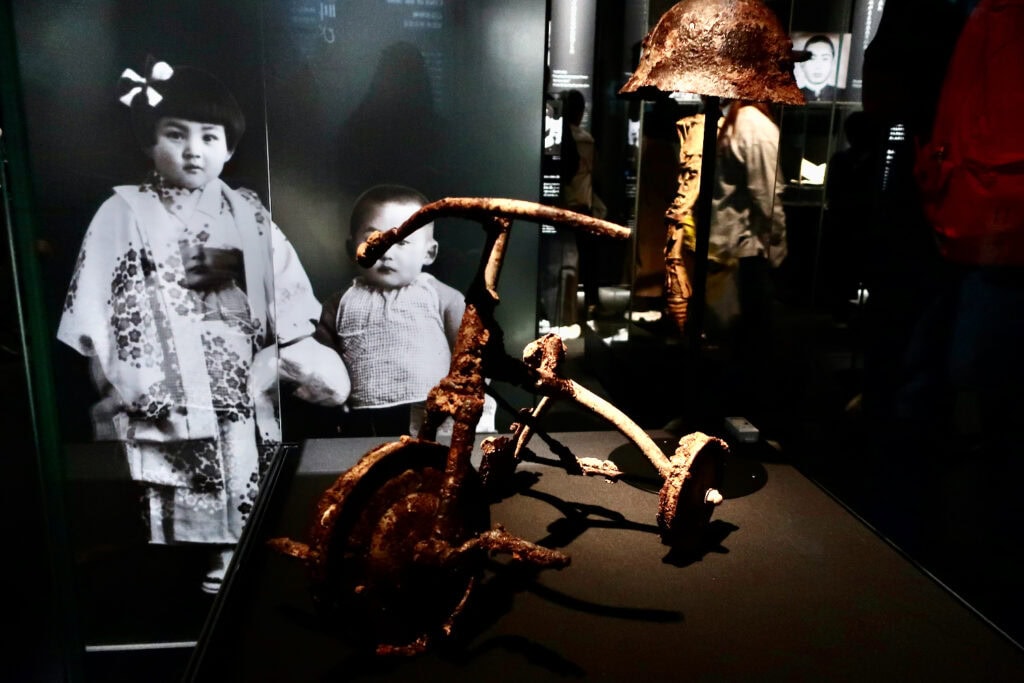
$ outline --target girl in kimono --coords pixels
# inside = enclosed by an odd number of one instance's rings
[[[210,547],[210,567],[202,586],[205,592],[216,592],[256,497],[262,473],[279,442],[281,431],[275,393],[277,375],[308,384],[305,397],[327,403],[343,403],[348,393],[348,378],[334,354],[321,354],[311,336],[320,307],[295,252],[253,191],[231,188],[218,178],[244,133],[245,119],[230,91],[212,75],[201,70],[159,62],[142,78],[129,69],[121,76],[128,88],[121,101],[130,106],[133,129],[145,154],[153,161],[153,171],[141,184],[118,186],[97,212],[86,233],[65,302],[57,338],[87,357],[115,403],[114,431],[124,443],[131,477],[142,484],[143,510],[152,544],[203,544]],[[304,368],[327,363],[315,386]]]

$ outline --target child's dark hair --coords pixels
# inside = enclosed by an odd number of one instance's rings
[[[172,76],[168,80],[151,82],[150,86],[163,98],[154,106],[149,105],[144,89],[131,100],[131,121],[137,139],[143,148],[149,148],[156,144],[156,126],[161,117],[171,117],[200,122],[224,125],[227,146],[230,151],[234,151],[245,129],[245,118],[236,100],[228,88],[212,74],[197,68],[185,66],[176,66]]]
[[[359,195],[353,206],[349,226],[350,235],[355,236],[356,231],[367,221],[372,209],[385,203],[401,203],[414,204],[421,207],[430,202],[422,193],[410,187],[394,184],[381,184],[370,188]],[[383,226],[389,228],[398,226]]]

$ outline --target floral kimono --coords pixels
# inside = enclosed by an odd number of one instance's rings
[[[84,238],[58,330],[58,339],[93,359],[117,395],[120,408],[114,422],[119,438],[124,442],[131,476],[146,486],[145,501],[151,540],[156,543],[188,542],[231,544],[237,542],[257,492],[261,472],[280,439],[280,419],[271,396],[254,396],[252,370],[256,353],[276,353],[276,345],[310,335],[320,308],[296,254],[253,191],[232,189],[217,179],[194,191],[165,187],[158,176],[139,186],[119,186],[99,209]]]

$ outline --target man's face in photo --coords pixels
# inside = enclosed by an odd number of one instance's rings
[[[834,74],[834,49],[830,42],[816,41],[806,45],[805,50],[810,53],[810,58],[801,64],[806,81],[813,86],[820,86],[830,82]]]

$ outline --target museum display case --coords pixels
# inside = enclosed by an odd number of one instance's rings
[[[766,278],[772,333],[739,364],[716,328],[678,326],[670,294],[666,214],[679,194],[688,131],[707,110],[698,93],[639,99],[619,93],[639,62],[644,37],[675,3],[670,0],[345,0],[174,1],[158,8],[120,0],[15,2],[0,9],[0,144],[5,235],[3,362],[13,396],[3,422],[12,436],[4,499],[12,548],[17,548],[25,663],[14,661],[13,680],[38,670],[76,680],[132,680],[127,665],[197,680],[329,677],[350,670],[373,677],[475,680],[502,671],[510,678],[665,678],[682,671],[736,680],[758,672],[797,679],[834,669],[839,677],[963,679],[979,666],[1013,681],[1020,676],[1024,605],[1017,590],[1018,446],[1006,429],[1019,399],[972,385],[951,387],[942,356],[1003,359],[989,336],[1013,342],[994,304],[977,307],[932,253],[911,170],[946,63],[973,0],[765,0],[794,48],[793,77],[806,102],[766,108],[778,128],[775,192],[785,221],[788,255]],[[240,143],[229,142],[221,179],[276,226],[242,249],[209,241],[195,224],[161,257],[118,260],[123,276],[102,284],[100,327],[114,329],[114,351],[139,366],[185,342],[140,329],[161,316],[119,308],[118,298],[156,271],[186,300],[200,289],[168,263],[212,260],[220,316],[238,304],[220,283],[236,284],[259,331],[238,397],[243,404],[259,350],[287,369],[292,340],[278,330],[302,301],[273,302],[289,279],[276,260],[265,278],[244,263],[246,250],[295,255],[318,303],[294,324],[322,329],[325,302],[361,276],[349,225],[365,189],[386,183],[412,187],[427,198],[503,198],[565,207],[572,179],[562,167],[569,139],[593,146],[592,200],[583,212],[630,230],[628,240],[569,240],[556,222],[516,220],[505,250],[496,315],[504,348],[514,356],[542,334],[555,331],[565,343],[564,373],[671,451],[682,436],[700,431],[728,445],[721,494],[698,553],[681,557],[658,539],[658,489],[644,459],[604,420],[561,400],[546,406],[546,431],[529,444],[530,457],[556,461],[567,452],[612,463],[626,474],[617,484],[571,475],[548,462],[520,464],[509,496],[488,503],[489,517],[533,544],[573,557],[568,568],[535,570],[489,559],[453,650],[384,663],[359,652],[313,609],[304,568],[268,548],[271,537],[304,541],[318,494],[386,436],[367,438],[349,408],[322,405],[300,389],[316,383],[294,376],[271,382],[281,434],[261,435],[266,481],[237,506],[249,520],[216,593],[199,590],[211,572],[205,543],[150,544],[157,514],[141,515],[138,463],[125,458],[125,440],[151,447],[165,436],[124,431],[109,375],[89,364],[83,335],[59,332],[70,301],[78,301],[87,230],[116,185],[160,193],[145,180],[155,156],[137,137],[128,103],[167,87],[160,63],[199,66],[229,85],[246,122]],[[443,216],[435,222],[425,272],[461,293],[471,290],[490,239],[462,219]],[[488,389],[493,428],[476,435],[472,463],[479,467],[483,438],[506,435],[538,399],[526,386],[498,379]],[[194,395],[169,408],[167,425],[195,409]],[[582,94],[583,112],[575,131],[569,121],[571,90]],[[203,470],[186,490],[227,487]],[[200,368],[220,380],[229,351]],[[992,277],[1009,287],[1012,306],[1016,272],[1002,269]],[[257,281],[273,293],[261,319]],[[930,317],[940,301],[968,302]],[[937,18],[934,31],[921,30],[921,13]],[[235,221],[243,205],[224,190]],[[169,477],[182,470],[169,454]]]

